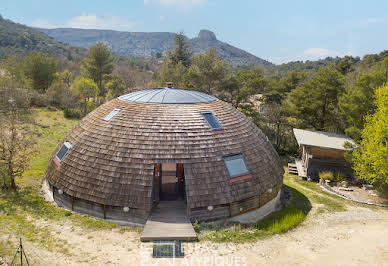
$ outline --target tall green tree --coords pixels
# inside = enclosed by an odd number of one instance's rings
[[[40,92],[46,92],[55,78],[55,74],[57,71],[57,67],[58,63],[56,59],[52,57],[48,57],[44,55],[44,54],[40,52],[35,51],[28,55],[23,62],[23,72],[29,83],[32,88]]]
[[[228,77],[218,88],[218,92],[221,98],[228,102],[230,102],[234,107],[238,108],[245,104],[249,102],[250,96],[261,93],[263,92],[267,82],[266,78],[263,75],[262,69],[258,67],[250,67],[252,68],[239,70],[238,72],[230,75]]]
[[[107,46],[99,42],[88,50],[88,57],[83,61],[82,68],[87,77],[93,80],[97,85],[100,91],[100,96],[104,96],[106,92],[103,86],[106,76],[112,73],[114,67],[113,62],[113,58],[112,53],[107,47]]]
[[[219,86],[226,77],[229,70],[229,65],[216,54],[216,49],[212,48],[205,54],[202,53],[197,56],[193,57],[191,66],[189,68],[185,76],[186,81],[188,86],[203,90],[209,94],[212,94],[213,91],[219,87]]]
[[[354,139],[357,140],[361,138],[361,131],[364,125],[364,118],[369,114],[374,114],[375,106],[373,102],[375,95],[375,89],[388,82],[388,57],[387,57],[374,67],[371,72],[360,75],[354,87],[348,87],[338,103],[342,114],[345,118],[346,124],[346,128],[345,133]]]
[[[173,64],[169,59],[165,59],[163,62],[160,73],[159,74],[157,85],[162,87],[166,86],[166,82],[172,82],[174,87],[182,87],[184,84],[183,78],[185,74],[187,71],[186,67],[181,63],[183,62],[178,62],[177,64]]]
[[[274,78],[267,79],[267,83],[263,95],[263,102],[267,104],[275,104],[280,105],[286,97],[286,95],[297,87],[303,82],[307,75],[303,72],[299,72],[291,71],[283,78],[279,80],[277,77],[272,77]]]
[[[377,89],[375,93],[375,100],[376,112],[372,115],[368,115],[366,118],[365,127],[362,131],[362,139],[360,145],[353,153],[354,168],[359,176],[377,187],[382,188],[388,193],[388,84],[385,85]]]
[[[308,82],[305,83],[290,92],[288,101],[287,102],[287,109],[291,117],[295,119],[295,126],[303,128],[309,128],[317,130],[330,131],[340,131],[342,127],[338,109],[338,99],[344,90],[344,80],[343,75],[332,66],[328,66],[320,69],[316,75]]]
[[[173,65],[177,65],[180,61],[186,69],[187,68],[191,65],[191,58],[193,54],[193,52],[187,39],[183,34],[182,32],[175,34],[174,45],[174,50],[167,53],[167,56]]]

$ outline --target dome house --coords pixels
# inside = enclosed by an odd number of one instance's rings
[[[102,105],[83,118],[65,137],[56,149],[46,168],[46,181],[56,203],[60,206],[82,213],[109,220],[127,223],[144,224],[152,210],[161,201],[179,200],[185,203],[187,214],[191,221],[206,221],[233,217],[261,208],[271,201],[279,200],[284,171],[278,155],[264,134],[243,114],[229,104],[209,95],[199,92],[168,87],[142,90],[121,96]]]

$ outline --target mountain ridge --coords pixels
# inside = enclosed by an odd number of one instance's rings
[[[40,31],[22,24],[20,24],[4,18],[0,14],[0,59],[10,55],[21,54],[27,55],[29,52],[37,50],[55,57],[64,57],[70,60],[76,58],[82,58],[86,56],[87,50],[80,47],[74,47],[56,40]]]
[[[133,32],[109,30],[87,29],[65,28],[48,29],[36,28],[38,30],[50,36],[59,41],[85,48],[89,48],[99,41],[108,46],[114,52],[120,55],[128,56],[147,57],[156,56],[157,53],[164,53],[168,50],[172,50],[175,34],[170,32]],[[234,46],[218,40],[213,32],[208,30],[201,30],[197,37],[190,39],[186,37],[190,43],[195,54],[207,52],[211,48],[216,48],[217,52],[221,58],[226,60],[234,66],[254,65],[265,66],[272,66],[272,63]]]

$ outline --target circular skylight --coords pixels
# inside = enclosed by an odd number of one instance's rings
[[[151,104],[204,104],[214,102],[218,100],[216,97],[203,93],[196,91],[187,90],[172,88],[155,88],[151,89],[147,89],[130,93],[125,95],[120,96],[119,99],[124,101]]]

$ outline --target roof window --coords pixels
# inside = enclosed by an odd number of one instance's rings
[[[248,169],[243,156],[242,154],[238,154],[238,155],[227,156],[223,158],[224,161],[229,174],[230,178],[232,178],[249,174],[250,172]]]
[[[115,109],[108,114],[108,115],[103,118],[104,121],[109,121],[121,110],[116,108]]]
[[[205,119],[209,125],[213,130],[221,130],[223,129],[221,125],[212,112],[202,112],[201,114]]]
[[[62,161],[69,150],[69,149],[73,147],[72,146],[69,142],[64,142],[64,143],[57,153],[56,156],[57,160],[60,162]]]

